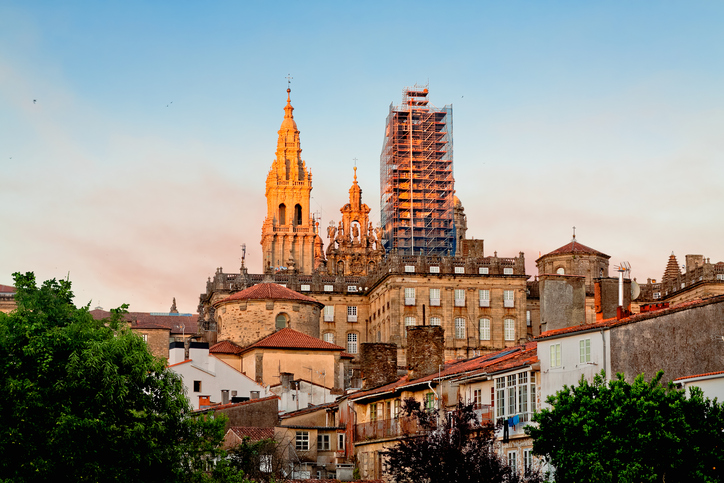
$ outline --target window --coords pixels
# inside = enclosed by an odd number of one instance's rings
[[[474,390],[473,391],[473,399],[474,409],[480,409],[482,406],[482,389],[476,389]]]
[[[464,266],[455,266],[454,269],[454,273],[457,274],[463,274],[465,273],[465,269]]]
[[[197,380],[196,380],[194,381],[193,382],[193,391],[196,392],[201,392],[201,381]]]
[[[416,317],[412,316],[407,316],[404,318],[404,322],[406,327],[411,326],[415,326],[416,324]]]
[[[440,306],[440,289],[438,288],[431,288],[430,291],[430,306]]]
[[[331,446],[330,445],[330,435],[328,434],[318,434],[317,439],[317,450],[320,451],[329,451]]]
[[[653,298],[656,299],[660,299],[661,297],[661,293],[659,292],[654,292],[653,294]]]
[[[434,393],[430,392],[425,394],[424,406],[426,411],[433,411],[435,408],[435,402]]]
[[[550,367],[553,368],[561,367],[561,343],[557,343],[550,346]]]
[[[332,332],[327,332],[323,334],[323,339],[324,341],[329,343],[334,344],[334,333]]]
[[[294,225],[298,226],[302,224],[302,208],[299,204],[295,204],[295,214]]]
[[[463,289],[455,289],[454,292],[454,305],[457,307],[464,307],[465,305],[465,290]]]
[[[507,457],[508,455],[508,464],[517,474],[517,458],[518,452],[517,450],[515,451],[509,451]]]
[[[347,287],[347,291],[350,292],[356,292],[358,291],[358,287],[354,285],[348,285]]]
[[[344,451],[345,449],[345,434],[343,433],[338,433],[337,436],[337,451]]]
[[[523,459],[524,469],[523,467],[524,472],[528,472],[532,470],[533,461],[532,460],[532,449],[528,448],[530,449],[524,449],[523,451],[524,461]]]
[[[527,309],[526,314],[526,323],[528,327],[531,327],[532,325],[531,311]]]
[[[295,445],[295,449],[299,451],[309,451],[309,432],[305,431],[296,431]]]
[[[332,305],[328,306],[324,306],[323,312],[323,316],[324,322],[334,322],[334,307],[335,306]]]
[[[519,413],[526,413],[529,411],[528,404],[528,372],[518,373],[518,391]]]
[[[404,296],[405,302],[404,300],[405,305],[410,306],[414,306],[415,304],[415,288],[405,288],[404,291]]]
[[[357,334],[353,333],[349,333],[347,336],[347,352],[350,354],[357,354],[358,350],[358,339]]]
[[[504,307],[511,308],[509,307],[514,307],[514,291],[512,290],[504,290]]]
[[[277,329],[282,329],[286,327],[287,325],[287,319],[286,315],[281,313],[276,316],[275,323]]]
[[[148,334],[142,334],[142,337],[143,341],[147,343],[148,341]]]
[[[328,285],[324,285],[324,291],[327,292],[333,292],[334,288],[333,285],[332,285],[326,284]]]
[[[286,224],[286,207],[283,203],[279,205],[278,216],[278,225],[282,225]]]
[[[401,401],[400,399],[396,399],[394,402],[394,416],[395,418],[399,417],[399,415],[401,411]]]
[[[479,290],[479,307],[490,307],[490,290]]]
[[[463,318],[455,318],[455,338],[458,339],[465,339],[466,337],[466,328],[465,319]]]
[[[565,275],[565,269],[564,267],[560,267],[556,270],[556,274],[563,275]]]
[[[439,266],[430,266],[429,269],[430,273],[440,273],[440,270]]]
[[[479,274],[483,274],[485,275],[489,274],[489,268],[487,267],[479,267]]]
[[[500,418],[505,416],[505,377],[496,378],[496,417]]]
[[[579,341],[579,363],[591,363],[591,338],[587,339],[583,339]]]
[[[724,274],[720,273],[716,275],[716,279],[719,280],[724,280]]]
[[[347,309],[347,321],[350,322],[357,322],[357,306],[348,306]]]
[[[441,318],[436,316],[432,316],[434,317],[430,317],[430,325],[433,326],[441,326]]]
[[[504,319],[504,339],[507,341],[515,341],[515,321],[512,319]]]
[[[310,291],[310,285],[306,284],[302,284],[301,287],[301,291]]]
[[[491,339],[491,334],[490,319],[484,318],[479,319],[479,339],[487,341]]]
[[[516,375],[507,375],[508,403],[507,414],[512,415],[516,414]]]
[[[509,267],[505,267],[504,270],[504,275],[513,275],[514,271],[513,268]]]
[[[377,420],[377,403],[373,403],[369,405],[369,419],[372,423],[373,422]]]
[[[415,266],[413,265],[406,265],[404,269],[406,273],[415,273]]]

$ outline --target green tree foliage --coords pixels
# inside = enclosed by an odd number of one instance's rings
[[[472,405],[460,404],[457,409],[448,415],[439,415],[433,411],[425,411],[419,402],[411,398],[403,402],[401,417],[414,417],[420,430],[418,435],[403,439],[396,446],[381,452],[386,459],[386,469],[395,483],[418,483],[433,482],[466,483],[470,482],[485,483],[534,483],[543,480],[537,470],[521,476],[515,469],[508,466],[507,461],[495,451],[495,425],[491,423],[479,424]]]
[[[663,372],[659,372],[649,383],[640,374],[631,385],[625,382],[623,374],[606,384],[603,371],[590,383],[582,378],[576,387],[566,387],[546,400],[552,407],[536,414],[533,419],[539,426],[527,426],[527,431],[534,439],[534,453],[548,459],[556,469],[555,480],[559,482],[712,482],[724,480],[724,414],[721,405],[704,397],[702,391],[694,387],[688,399],[684,390],[678,390],[671,384],[661,385]]]
[[[253,441],[248,437],[244,437],[242,441],[235,447],[228,450],[227,458],[230,465],[237,469],[252,481],[257,482],[267,482],[276,481],[277,478],[281,478],[282,472],[283,455],[278,442],[272,438],[264,439]]]
[[[166,369],[166,362],[152,356],[141,338],[131,332],[122,321],[124,309],[114,310],[109,320],[95,321],[87,308],[74,307],[70,281],[48,280],[38,287],[34,275],[15,273],[17,310],[9,314],[0,314],[0,479],[17,482],[30,481],[187,481],[207,466],[204,459],[216,456],[223,436],[224,420],[209,418],[193,418],[181,379]]]

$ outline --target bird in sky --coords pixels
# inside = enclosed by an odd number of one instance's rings
[[[36,104],[37,100],[35,99],[33,99],[33,103]]]
[[[169,104],[168,103],[166,107],[169,107],[171,103],[172,105],[173,101],[172,100]]]

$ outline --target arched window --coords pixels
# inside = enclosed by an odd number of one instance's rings
[[[297,204],[295,206],[294,221],[293,225],[297,226],[302,224],[302,209],[301,205]]]
[[[288,318],[286,314],[282,313],[281,313],[276,316],[275,323],[277,329],[282,329],[287,327],[288,323]]]
[[[335,340],[334,333],[332,332],[327,332],[323,334],[323,339],[324,341],[329,343],[334,344],[334,338]]]
[[[283,203],[279,205],[278,216],[278,225],[282,225],[286,224],[286,207]]]
[[[565,271],[564,267],[559,267],[556,271],[557,274],[561,275],[565,275]]]

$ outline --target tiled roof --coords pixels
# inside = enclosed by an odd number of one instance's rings
[[[170,330],[169,326],[159,324],[152,322],[143,322],[136,324],[132,325],[131,329],[157,329]]]
[[[238,300],[294,300],[322,305],[319,302],[312,298],[277,284],[268,282],[264,282],[252,286],[246,289],[240,291],[218,302],[216,304]]]
[[[170,329],[172,334],[196,334],[198,326],[198,315],[154,315],[150,313],[142,312],[129,312],[124,315],[124,320],[131,323],[132,329],[136,327],[141,328],[149,324],[153,324]],[[98,320],[110,317],[111,313],[108,311],[98,309],[89,311],[94,319]]]
[[[674,381],[678,381],[687,379],[691,379],[710,376],[720,375],[724,375],[724,371],[720,371],[716,372],[713,372],[695,375],[679,377],[679,378],[674,379]]]
[[[576,241],[572,241],[572,242],[542,256],[538,260],[542,258],[550,255],[569,254],[585,254],[601,256],[606,258],[610,258],[610,256],[591,248],[584,245]]]
[[[244,349],[243,352],[258,348],[295,349],[308,349],[338,351],[343,351],[345,348],[318,339],[289,328],[285,328],[265,337]]]
[[[192,359],[186,359],[186,360],[176,363],[172,364],[167,366],[167,368],[169,368],[181,365],[187,363],[192,362]]]
[[[345,358],[352,359],[354,358],[354,355],[346,352],[342,352],[340,355],[341,358]]]
[[[258,441],[264,439],[269,439],[273,438],[274,432],[274,428],[244,427],[235,426],[228,429],[232,432],[237,436],[242,439],[248,437],[252,441]]]
[[[210,353],[229,354],[238,354],[243,351],[242,347],[228,340],[224,340],[210,347],[209,350]]]
[[[222,404],[211,406],[206,408],[195,410],[195,412],[201,412],[214,411],[222,409],[226,409],[234,407],[247,405],[254,404],[271,400],[275,399],[280,400],[280,397],[275,395],[257,399],[250,399],[250,400],[237,403],[232,403],[221,405]]]
[[[493,353],[465,360],[446,362],[441,372],[424,377],[412,380],[406,375],[394,382],[380,387],[365,391],[361,391],[350,395],[350,400],[357,400],[365,397],[389,392],[413,386],[440,378],[460,377],[466,375],[489,373],[495,373],[526,365],[534,364],[537,360],[537,342],[529,342],[523,345],[503,349]]]
[[[287,412],[281,416],[280,414],[280,419],[286,419],[317,411],[318,410],[326,409],[337,406],[338,403],[335,401],[329,403],[311,406],[304,408],[291,412]]]
[[[662,280],[663,282],[670,281],[676,281],[681,275],[681,273],[678,262],[673,252],[672,253],[669,258]]]
[[[13,286],[4,285],[0,284],[0,293],[15,293],[16,291],[15,287]]]
[[[586,324],[548,331],[544,332],[535,339],[540,340],[552,337],[595,329],[608,328],[616,327],[638,322],[689,309],[712,304],[724,302],[724,294],[703,299],[697,299],[685,302],[659,310],[635,314],[619,320],[615,318],[608,319],[592,324]]]

